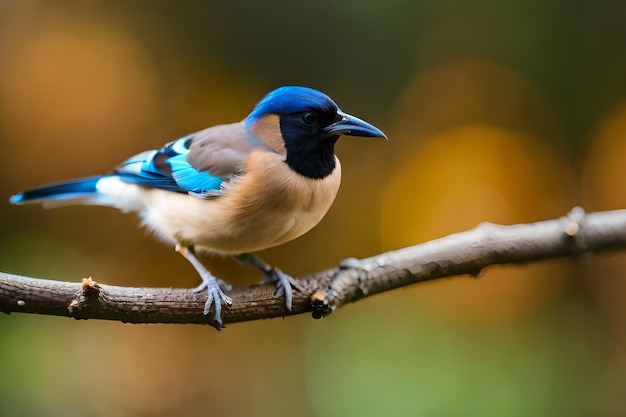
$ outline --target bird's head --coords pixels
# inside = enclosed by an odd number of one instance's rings
[[[314,89],[297,86],[285,86],[274,90],[261,99],[245,122],[246,128],[250,134],[276,151],[286,154],[286,162],[296,172],[310,178],[321,179],[332,173],[335,168],[334,144],[341,135],[387,138],[383,132],[374,126],[356,117],[343,112],[330,97]]]

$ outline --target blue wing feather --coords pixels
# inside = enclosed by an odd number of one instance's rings
[[[212,196],[219,192],[224,179],[197,170],[191,166],[187,160],[187,156],[189,152],[188,143],[191,136],[187,136],[170,143],[159,150],[143,152],[128,159],[115,170],[122,180],[151,187],[172,191],[189,193],[198,196]]]

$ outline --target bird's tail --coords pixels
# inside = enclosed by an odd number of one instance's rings
[[[19,193],[10,197],[10,203],[18,205],[39,203],[48,208],[72,205],[92,205],[111,206],[126,210],[138,210],[136,199],[136,185],[123,182],[118,175],[106,175],[104,176],[96,176],[70,180],[46,185]]]

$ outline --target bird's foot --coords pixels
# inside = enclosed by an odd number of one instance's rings
[[[234,259],[241,264],[249,266],[259,270],[264,274],[264,278],[260,284],[276,284],[276,289],[274,293],[274,297],[281,297],[284,293],[285,299],[285,304],[288,310],[291,311],[293,296],[293,288],[304,293],[304,289],[298,285],[297,281],[292,277],[284,273],[279,269],[271,266],[258,257],[248,253],[234,255]]]
[[[265,276],[261,283],[264,284],[268,284],[272,283],[276,284],[276,288],[274,294],[275,297],[285,296],[285,303],[288,310],[291,311],[293,298],[293,289],[304,292],[304,290],[297,282],[294,278],[287,274],[276,268],[272,268],[270,271],[264,272]]]
[[[223,304],[228,307],[232,305],[232,299],[226,295],[224,291],[230,291],[231,286],[227,284],[222,280],[217,278],[212,275],[202,276],[203,281],[200,285],[192,289],[192,293],[199,293],[207,290],[207,300],[204,307],[204,314],[209,315],[212,306],[214,306],[215,312],[214,319],[221,327],[222,323],[221,314]]]
[[[232,299],[223,292],[228,292],[233,288],[229,284],[211,274],[201,263],[197,258],[192,247],[176,245],[176,251],[180,253],[192,264],[199,274],[202,279],[202,283],[191,290],[194,293],[199,293],[207,290],[207,300],[204,307],[204,314],[208,316],[213,305],[215,309],[215,314],[214,318],[221,328],[223,323],[221,317],[222,306],[232,306]]]

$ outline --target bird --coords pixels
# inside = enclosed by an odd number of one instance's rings
[[[329,210],[337,194],[341,179],[341,165],[333,149],[341,135],[388,139],[380,129],[365,121],[342,111],[328,95],[312,88],[292,85],[279,87],[268,93],[255,105],[249,115],[239,122],[212,126],[165,144],[162,148],[143,152],[129,158],[107,174],[74,179],[45,185],[10,196],[10,203],[17,205],[39,203],[46,208],[70,205],[90,205],[107,206],[138,214],[143,225],[158,239],[174,247],[195,269],[202,280],[201,284],[191,290],[195,293],[208,292],[203,314],[209,315],[212,307],[218,328],[222,326],[222,309],[232,305],[232,299],[226,294],[233,288],[223,280],[216,277],[201,263],[196,254],[197,250],[231,256],[240,263],[260,270],[264,276],[263,283],[275,283],[275,297],[284,296],[287,309],[291,310],[294,289],[300,290],[295,280],[278,268],[271,266],[252,253],[288,242],[306,233],[319,223]]]

